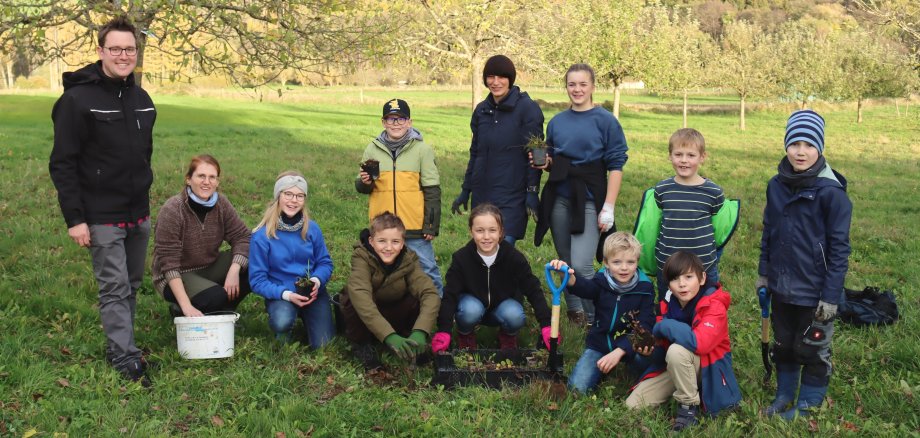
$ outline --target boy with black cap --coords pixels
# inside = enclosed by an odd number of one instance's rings
[[[769,181],[766,194],[757,290],[764,288],[772,295],[772,325],[774,333],[773,349],[777,372],[777,390],[774,401],[762,411],[765,415],[778,415],[788,420],[809,414],[809,409],[820,406],[825,396],[832,369],[830,358],[833,324],[838,302],[843,290],[850,252],[849,233],[852,205],[846,194],[846,179],[827,164],[824,155],[824,119],[814,111],[802,110],[792,114],[787,122],[785,140],[786,155],[780,162],[777,175]],[[788,405],[794,401],[798,388],[798,402],[787,410]]]
[[[531,138],[543,139],[543,128],[544,116],[539,106],[515,84],[516,70],[512,61],[504,55],[494,55],[485,62],[482,75],[483,83],[491,92],[473,111],[470,124],[472,135],[468,163],[459,195],[452,204],[453,214],[459,214],[461,206],[466,207],[472,195],[472,207],[485,203],[493,203],[501,212],[505,229],[505,240],[513,245],[515,241],[523,238],[526,230],[528,212],[536,212],[538,204],[538,190],[542,170],[531,168],[525,146]]]
[[[375,159],[379,164],[380,174],[372,176],[362,167],[355,182],[357,192],[370,195],[368,215],[371,219],[384,212],[388,211],[398,216],[406,227],[405,244],[418,255],[423,269],[430,276],[438,290],[439,295],[443,295],[443,284],[431,241],[438,235],[441,209],[440,198],[439,174],[433,149],[423,141],[421,133],[413,127],[408,103],[401,99],[392,99],[384,104],[382,114],[382,125],[384,129],[365,149],[361,163]]]

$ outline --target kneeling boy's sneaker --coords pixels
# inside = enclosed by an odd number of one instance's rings
[[[698,424],[699,405],[694,405],[690,406],[686,405],[679,405],[677,412],[677,416],[673,425],[672,431],[679,432],[687,428]]]

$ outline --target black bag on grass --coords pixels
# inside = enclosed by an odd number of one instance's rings
[[[890,291],[881,291],[875,287],[867,287],[861,291],[846,289],[838,307],[838,318],[842,321],[857,326],[880,325],[889,325],[894,323],[900,318],[894,294]]]

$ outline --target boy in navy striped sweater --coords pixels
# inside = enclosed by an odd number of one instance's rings
[[[655,202],[662,212],[661,225],[655,248],[655,255],[659,270],[658,279],[658,295],[659,301],[663,299],[668,289],[668,281],[662,278],[662,268],[668,257],[679,251],[686,251],[697,255],[703,263],[706,273],[706,282],[703,289],[716,286],[719,280],[718,267],[719,251],[715,240],[712,218],[722,207],[725,200],[722,188],[710,180],[699,175],[699,169],[706,157],[704,138],[700,132],[691,128],[683,128],[675,132],[669,139],[669,159],[675,171],[675,175],[659,182],[654,189]]]

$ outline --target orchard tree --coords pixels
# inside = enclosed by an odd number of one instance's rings
[[[668,95],[681,95],[683,99],[683,127],[688,127],[688,92],[701,87],[711,80],[709,76],[710,65],[716,50],[711,38],[699,28],[699,24],[689,15],[678,10],[669,10],[662,7],[648,8],[646,16],[652,29],[652,36],[645,47],[645,56],[642,69],[642,77],[649,89]]]
[[[818,31],[812,26],[797,22],[788,22],[780,31],[777,38],[778,55],[783,64],[778,77],[780,93],[789,99],[800,103],[800,109],[806,108],[808,101],[815,98],[827,99],[833,92],[835,82],[840,76],[837,42],[833,36]]]
[[[644,54],[642,49],[649,32],[640,26],[640,19],[645,1],[641,0],[559,0],[547,2],[543,14],[547,19],[542,23],[541,31],[536,37],[538,50],[547,68],[554,72],[563,72],[573,63],[587,63],[593,67],[601,84],[608,83],[614,88],[613,115],[619,118],[620,94],[621,86],[626,79],[635,76],[639,71]]]
[[[768,96],[776,90],[776,71],[778,67],[774,39],[757,27],[744,21],[737,21],[727,25],[720,43],[721,49],[714,72],[718,83],[737,92],[740,98],[740,118],[739,129],[746,130],[745,116],[746,103],[749,98]]]
[[[389,30],[387,23],[370,23],[374,8],[360,7],[362,0],[346,0],[335,2],[320,0],[256,0],[244,2],[228,0],[37,0],[26,2],[19,0],[0,0],[0,47],[6,47],[9,41],[31,37],[36,43],[28,48],[34,53],[47,54],[47,30],[62,27],[76,27],[75,39],[58,44],[63,54],[87,51],[88,47],[95,47],[94,39],[99,28],[113,16],[126,15],[139,28],[136,80],[142,83],[145,51],[149,49],[159,50],[178,61],[178,68],[194,65],[203,75],[220,71],[241,84],[258,85],[269,82],[286,70],[311,72],[364,45],[376,35]]]
[[[863,122],[863,103],[867,98],[878,97],[900,97],[906,94],[911,73],[907,57],[899,54],[889,44],[866,32],[861,31],[847,34],[841,44],[840,64],[842,69],[841,82],[838,87],[842,98],[855,100],[857,104],[857,123]]]

